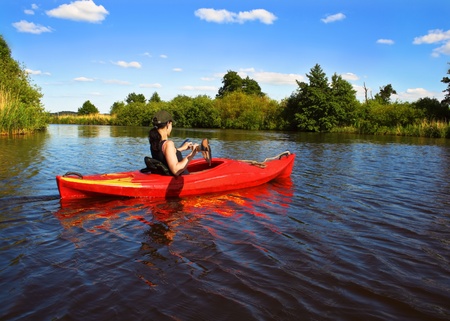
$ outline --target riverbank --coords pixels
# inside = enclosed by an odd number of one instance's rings
[[[334,128],[331,132],[338,133],[367,134],[378,135],[408,136],[415,137],[442,138],[450,138],[450,126],[449,122],[430,120],[425,119],[420,122],[403,126],[388,127],[386,126],[367,126],[367,124],[361,125],[358,127],[354,126],[338,127]]]
[[[432,121],[424,119],[421,122],[404,126],[389,127],[385,126],[376,126],[365,123],[358,124],[358,126],[353,126],[337,127],[332,130],[333,133],[368,134],[377,135],[409,136],[414,137],[443,138],[450,138],[450,126],[448,122],[440,121]],[[90,125],[113,125],[117,124],[117,117],[114,115],[105,114],[75,115],[70,115],[64,114],[62,115],[53,115],[49,121],[53,124],[67,124]]]

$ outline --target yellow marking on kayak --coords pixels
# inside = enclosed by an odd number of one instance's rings
[[[133,183],[132,181],[133,177],[118,178],[108,179],[93,180],[76,178],[64,177],[63,179],[68,182],[72,182],[84,184],[94,185],[115,186],[128,186],[132,187],[137,186],[141,186],[141,183]]]

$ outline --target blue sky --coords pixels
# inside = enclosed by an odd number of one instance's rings
[[[163,100],[170,100],[178,95],[196,96],[205,94],[214,98],[222,84],[222,77],[230,69],[257,81],[265,93],[272,99],[281,100],[290,96],[298,87],[295,80],[307,81],[306,75],[315,64],[319,64],[330,79],[335,72],[354,85],[359,100],[364,98],[363,84],[369,89],[369,94],[375,95],[380,87],[391,84],[398,94],[392,98],[402,101],[414,101],[422,97],[434,97],[442,101],[446,87],[441,81],[450,67],[450,0],[264,0],[260,1],[120,0],[73,1],[67,0],[0,0],[0,31],[11,49],[13,58],[19,62],[29,71],[33,83],[40,87],[44,96],[42,100],[47,111],[76,111],[88,99],[103,113],[108,113],[112,104],[117,101],[124,101],[129,93],[144,94],[147,99],[156,91]]]

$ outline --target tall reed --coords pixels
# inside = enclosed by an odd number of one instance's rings
[[[4,135],[11,134],[24,134],[33,132],[33,131],[45,129],[48,123],[48,114],[39,106],[28,106],[21,102],[19,96],[14,94],[10,91],[0,88],[0,134]]]
[[[94,114],[87,115],[54,115],[51,119],[51,123],[58,124],[69,124],[90,125],[112,125],[113,118],[115,117],[110,115]]]

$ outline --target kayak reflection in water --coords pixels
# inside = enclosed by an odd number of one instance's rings
[[[162,162],[170,171],[173,175],[177,176],[183,173],[187,173],[186,169],[189,163],[197,153],[199,145],[188,141],[178,148],[176,148],[174,142],[168,139],[171,133],[174,121],[172,116],[169,112],[162,110],[156,113],[153,118],[153,127],[149,133],[149,141],[152,158]],[[187,150],[190,149],[191,151],[184,159],[181,152]]]

